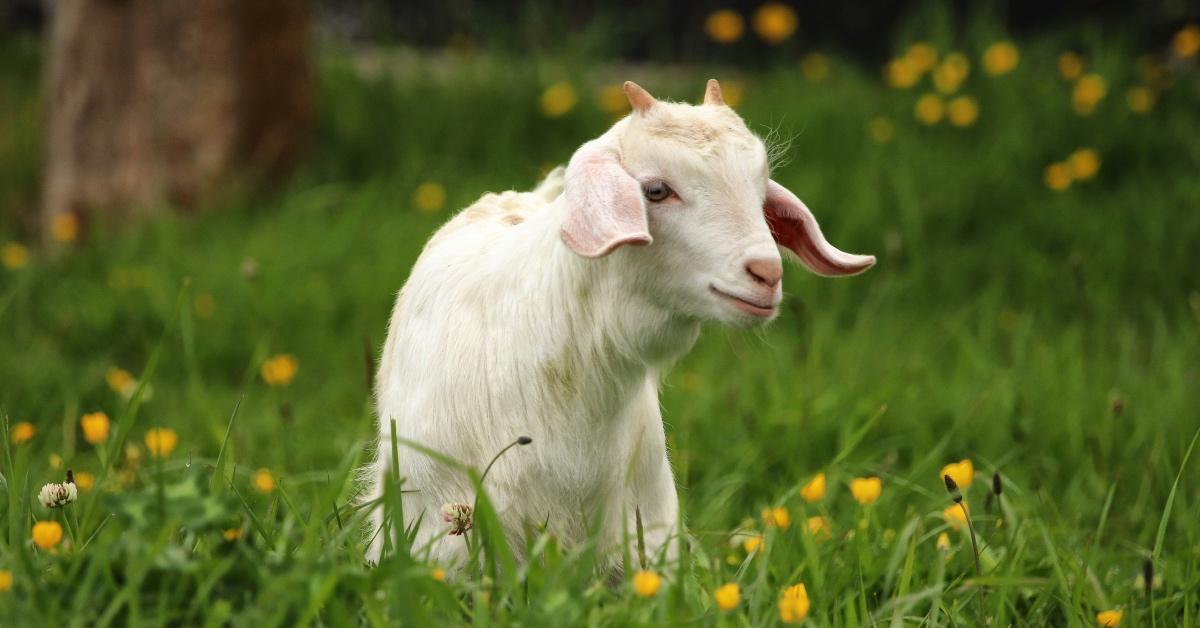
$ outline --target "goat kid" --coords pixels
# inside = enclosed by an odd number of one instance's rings
[[[723,101],[718,83],[710,79],[702,106],[662,102],[631,81],[624,85],[633,113],[578,149],[565,168],[554,171],[533,192],[488,194],[444,225],[427,244],[396,301],[376,380],[380,438],[376,460],[366,471],[365,501],[378,498],[391,467],[391,421],[399,438],[414,441],[477,469],[520,434],[534,442],[499,458],[485,482],[514,552],[525,548],[524,532],[544,523],[561,543],[580,543],[594,533],[613,567],[624,539],[634,538],[634,512],[640,508],[648,551],[666,561],[677,554],[678,498],[668,458],[658,398],[660,373],[694,344],[702,322],[713,321],[744,328],[762,325],[775,318],[783,287],[780,250],[793,254],[814,273],[827,276],[854,275],[872,266],[875,257],[844,253],[826,242],[812,213],[795,195],[770,179],[765,145]],[[414,549],[447,566],[462,565],[467,547],[440,519],[443,505],[474,502],[474,490],[467,475],[402,444],[397,465],[404,480],[404,528],[420,521]],[[378,561],[384,545],[382,506],[375,506],[367,559]]]

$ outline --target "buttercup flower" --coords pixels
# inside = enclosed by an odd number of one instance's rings
[[[28,259],[28,249],[22,244],[15,242],[7,242],[0,251],[0,259],[5,267],[11,270],[16,270],[22,268],[27,265]]]
[[[48,462],[51,468],[57,470],[61,468],[63,463],[62,457],[56,453],[51,453],[48,458]]]
[[[289,354],[278,354],[265,361],[261,368],[261,377],[268,386],[276,387],[285,386],[291,382],[298,370],[298,362],[295,357]],[[444,190],[442,198],[431,211],[436,211],[444,201]],[[418,209],[424,207],[418,197]],[[418,187],[418,196],[421,191]]]
[[[966,523],[967,514],[963,510],[969,510],[967,503],[965,500],[960,504],[952,504],[943,510],[943,517],[948,525],[953,529],[957,530],[962,528]]]
[[[439,582],[444,582],[446,578],[446,573],[444,569],[439,567],[434,569],[431,574],[431,578]]]
[[[761,550],[764,544],[763,536],[756,534],[745,538],[743,542],[743,548],[747,554],[750,554]]]
[[[1084,66],[1082,57],[1078,54],[1071,51],[1062,53],[1059,57],[1057,64],[1060,75],[1065,79],[1070,80],[1077,80],[1082,74]]]
[[[34,524],[31,535],[33,541],[36,546],[44,550],[49,550],[54,548],[62,541],[63,535],[63,530],[61,525],[55,521],[39,521]]]
[[[1097,613],[1096,617],[1097,623],[1101,626],[1108,628],[1115,628],[1120,625],[1123,615],[1123,611],[1118,609],[1113,610],[1107,610]]]
[[[578,99],[574,88],[568,82],[558,82],[547,87],[540,99],[541,112],[548,118],[560,118],[573,108]]]
[[[785,590],[779,602],[779,608],[780,620],[786,624],[802,622],[808,614],[810,607],[810,602],[805,585],[801,583],[790,587]]]
[[[242,531],[238,528],[230,528],[222,531],[222,536],[224,540],[228,542],[232,542],[237,540],[241,537]]]
[[[974,476],[974,469],[972,461],[968,459],[964,459],[958,462],[945,465],[939,474],[939,479],[949,475],[960,490],[966,490],[968,486],[972,483]]]
[[[824,496],[826,491],[826,477],[824,473],[819,473],[800,489],[800,496],[808,503],[814,503],[821,500]]]
[[[146,433],[144,439],[147,449],[153,457],[158,458],[169,456],[176,447],[178,443],[178,436],[174,429],[168,428],[150,428]]]
[[[947,107],[948,118],[952,125],[959,127],[966,127],[971,125],[976,121],[979,111],[978,103],[975,98],[968,96],[960,96],[951,100]]]
[[[879,497],[881,493],[882,485],[881,479],[877,477],[860,477],[852,480],[850,486],[851,492],[856,501],[862,505],[868,505],[876,501]]]
[[[451,528],[447,534],[454,536],[461,536],[471,529],[473,525],[473,510],[470,505],[463,503],[447,503],[442,507],[441,512],[442,518],[444,522],[450,524]]]
[[[913,63],[905,56],[900,58],[891,60],[884,68],[884,75],[887,82],[891,87],[903,89],[911,88],[920,80],[921,73]]]
[[[258,492],[266,494],[273,492],[276,487],[276,482],[272,474],[268,469],[260,468],[253,474],[252,481],[254,487]]]
[[[816,52],[806,55],[800,62],[801,71],[807,80],[814,83],[820,83],[825,81],[828,77],[830,70],[830,64],[827,57],[823,54]]]
[[[937,62],[937,53],[935,48],[930,44],[926,42],[918,42],[909,46],[906,52],[905,57],[910,65],[919,75],[933,68]]]
[[[795,11],[788,5],[777,2],[768,2],[757,9],[753,16],[753,25],[756,32],[766,43],[773,45],[780,43],[788,38],[795,32],[798,20]]]
[[[12,588],[13,580],[13,576],[11,570],[0,570],[0,592],[7,592]]]
[[[831,523],[827,517],[821,516],[812,516],[807,519],[806,524],[807,531],[819,540],[827,539],[831,537],[831,532],[832,528]]]
[[[710,14],[705,21],[705,29],[710,39],[718,43],[725,44],[732,43],[740,39],[744,31],[744,19],[738,12],[728,9],[721,9]]]
[[[1154,92],[1147,88],[1142,86],[1136,86],[1129,89],[1126,93],[1126,98],[1129,109],[1135,113],[1143,114],[1151,110],[1154,106],[1156,99]]]
[[[86,492],[92,489],[95,482],[95,478],[93,474],[88,472],[80,471],[75,474],[75,483],[79,490]]]
[[[989,75],[996,76],[1005,74],[1011,71],[1017,66],[1019,59],[1019,53],[1015,45],[1009,41],[1002,41],[993,44],[986,49],[983,56],[983,65],[985,70]]]
[[[131,395],[136,385],[136,381],[128,371],[114,366],[106,370],[105,376],[105,380],[110,389],[117,393],[127,397]]]
[[[92,413],[84,414],[81,419],[81,426],[86,442],[93,444],[100,444],[106,442],[109,436],[110,428],[110,421],[108,416],[103,412],[94,412]]]
[[[50,483],[43,486],[38,495],[39,502],[46,508],[58,508],[75,501],[78,496],[78,490],[74,482],[65,482],[63,483]]]
[[[914,109],[914,115],[922,124],[929,125],[933,125],[939,122],[943,118],[945,108],[942,99],[935,94],[927,93],[919,98]]]
[[[947,55],[942,62],[933,71],[933,79],[935,87],[942,93],[947,94],[954,92],[969,75],[970,63],[966,55],[959,52],[952,52]]]
[[[78,218],[74,213],[67,212],[56,215],[52,220],[50,229],[52,238],[57,242],[62,243],[70,243],[75,241],[78,237],[80,227]]]
[[[1091,114],[1099,102],[1106,95],[1107,87],[1103,78],[1096,74],[1088,74],[1079,79],[1072,93],[1072,102],[1074,110],[1080,115],[1086,116]]]
[[[611,84],[605,86],[599,91],[596,102],[600,109],[608,113],[615,115],[620,115],[629,111],[630,107],[621,85],[617,84]]]
[[[28,422],[19,422],[11,427],[10,432],[10,439],[13,445],[20,445],[34,438],[37,432],[35,426]]]
[[[936,546],[939,551],[948,552],[951,547],[949,536],[946,532],[943,532],[938,535],[936,542]]]
[[[1067,163],[1069,164],[1074,180],[1087,180],[1093,178],[1099,170],[1100,164],[1100,160],[1097,154],[1093,149],[1087,148],[1081,148],[1072,153],[1068,158]]]
[[[762,510],[762,517],[766,525],[778,527],[782,529],[788,529],[791,523],[790,514],[786,508],[782,507],[772,509],[768,508]]]
[[[1177,33],[1172,40],[1172,49],[1177,56],[1185,58],[1195,56],[1200,50],[1200,25],[1192,23],[1186,26]]]
[[[640,597],[653,597],[658,591],[661,585],[661,579],[659,575],[652,571],[640,570],[633,576],[632,583],[633,589]]]
[[[869,133],[874,141],[881,144],[889,142],[894,137],[894,127],[891,121],[887,117],[879,116],[872,119],[868,126]]]
[[[1055,191],[1062,191],[1069,187],[1072,181],[1072,175],[1070,167],[1066,163],[1060,162],[1056,162],[1047,166],[1044,172],[1044,179],[1046,186]]]
[[[727,611],[731,610],[737,606],[740,600],[740,590],[737,583],[728,583],[718,588],[714,591],[714,598],[720,611]]]

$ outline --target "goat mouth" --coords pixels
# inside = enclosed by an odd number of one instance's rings
[[[715,294],[725,299],[743,312],[759,317],[768,317],[774,314],[776,309],[775,304],[769,304],[765,305],[751,301],[745,299],[723,291],[710,284],[710,290]]]

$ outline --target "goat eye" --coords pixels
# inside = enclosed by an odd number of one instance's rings
[[[659,202],[665,200],[674,194],[673,190],[664,182],[660,181],[654,181],[643,185],[643,192],[646,199],[652,202]]]

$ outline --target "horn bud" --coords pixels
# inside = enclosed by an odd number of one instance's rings
[[[720,86],[716,78],[708,80],[705,92],[703,105],[725,105]]]
[[[643,88],[637,84],[631,81],[626,81],[623,85],[623,89],[632,108],[639,113],[644,113],[650,109],[656,102],[655,98]]]

